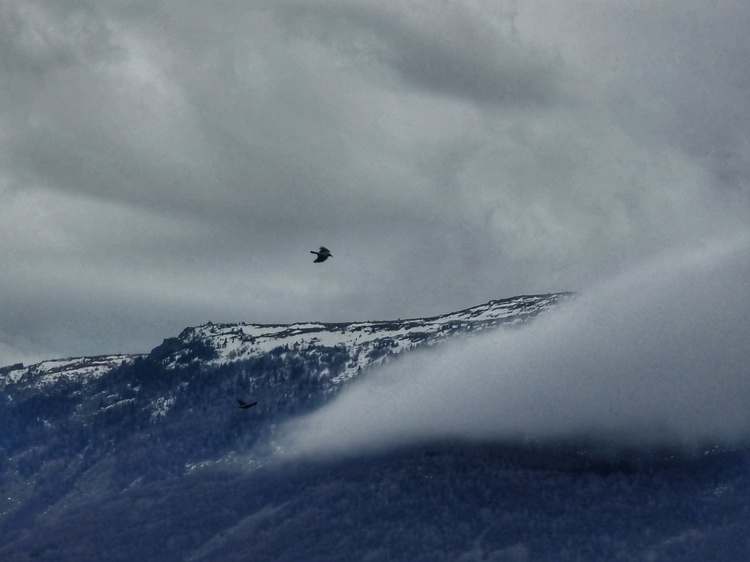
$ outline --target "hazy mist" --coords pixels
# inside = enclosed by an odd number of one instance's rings
[[[353,453],[432,440],[582,439],[617,446],[700,446],[717,443],[732,444],[750,438],[750,302],[747,283],[750,278],[750,245],[747,236],[712,242],[701,249],[664,257],[590,289],[567,304],[520,329],[502,331],[410,355],[355,382],[330,405],[283,429],[282,447],[291,453]]]

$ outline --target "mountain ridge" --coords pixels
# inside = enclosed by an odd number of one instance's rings
[[[0,560],[56,560],[145,560],[202,562],[302,560],[524,561],[599,560],[748,560],[749,451],[716,447],[696,453],[600,449],[587,442],[508,440],[484,441],[438,440],[343,458],[286,457],[279,447],[287,423],[299,421],[334,400],[352,379],[367,376],[390,358],[411,350],[496,329],[514,329],[571,296],[571,292],[501,299],[461,311],[420,319],[348,323],[244,324],[207,324],[191,327],[141,355],[107,355],[50,360],[26,367],[16,364],[0,369]],[[237,408],[237,397],[258,403],[250,411]]]
[[[188,361],[202,360],[213,366],[240,361],[261,355],[279,347],[304,343],[329,347],[344,345],[350,350],[359,345],[362,349],[358,356],[371,352],[373,346],[365,343],[390,338],[395,347],[384,355],[399,353],[425,343],[430,345],[449,337],[474,331],[478,332],[504,325],[510,326],[526,322],[574,293],[560,292],[536,295],[523,295],[502,299],[496,299],[461,310],[423,318],[328,323],[315,321],[286,324],[244,323],[208,323],[186,328],[176,337],[167,338],[148,353],[127,354],[123,353],[51,359],[28,365],[19,363],[0,368],[0,390],[11,383],[34,381],[41,387],[54,383],[62,378],[81,381],[98,378],[110,370],[146,357],[162,362],[173,368]],[[371,362],[361,357],[361,361],[346,372],[337,383],[353,378],[359,370]]]
[[[238,457],[271,440],[276,425],[319,408],[332,399],[350,380],[406,351],[497,328],[519,326],[571,296],[569,292],[494,300],[462,311],[421,319],[341,323],[249,324],[205,324],[184,329],[177,337],[166,339],[148,353],[106,355],[48,360],[27,366],[16,364],[0,370],[0,532],[25,525],[23,513],[63,513],[86,498],[107,497],[129,488],[135,482],[154,482],[195,472],[196,468],[228,466]],[[238,396],[259,402],[250,414],[235,407]]]

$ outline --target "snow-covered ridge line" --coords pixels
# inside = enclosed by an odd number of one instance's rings
[[[19,364],[0,369],[0,389],[8,384],[28,381],[37,386],[44,386],[56,383],[62,379],[81,381],[89,381],[98,378],[111,370],[134,360],[143,355],[123,354],[108,355],[83,357],[76,357],[48,360],[28,366]]]
[[[124,364],[146,356],[169,367],[175,367],[186,362],[199,360],[215,365],[250,359],[279,348],[287,347],[291,349],[312,346],[323,348],[339,347],[346,350],[351,360],[345,371],[331,381],[338,384],[354,377],[362,369],[379,363],[386,357],[420,346],[431,346],[448,337],[467,335],[500,326],[509,326],[525,322],[569,297],[571,293],[554,294],[523,296],[493,301],[467,309],[433,317],[386,321],[371,321],[344,323],[303,322],[291,324],[250,324],[246,323],[218,324],[210,322],[201,326],[186,328],[177,338],[168,338],[148,354],[119,354],[49,360],[28,366],[20,364],[0,368],[0,389],[15,383],[41,388],[64,379],[77,382],[89,382]],[[210,358],[195,356],[195,347],[209,351]]]
[[[183,351],[192,344],[200,343],[215,350],[215,355],[207,363],[222,364],[256,357],[279,347],[298,348],[302,346],[314,346],[324,348],[344,348],[352,360],[344,372],[332,379],[335,384],[351,379],[363,368],[379,363],[387,356],[397,354],[419,346],[431,346],[448,337],[472,334],[503,325],[508,326],[523,323],[568,297],[570,292],[543,295],[523,296],[493,301],[467,309],[434,317],[387,321],[372,321],[345,323],[330,323],[310,322],[281,325],[251,324],[221,324],[209,323],[184,330],[177,339],[163,343],[166,352],[170,346]],[[184,360],[185,352],[178,351],[167,359],[172,366]]]

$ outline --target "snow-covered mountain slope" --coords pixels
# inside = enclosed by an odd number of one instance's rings
[[[49,360],[28,366],[19,364],[0,368],[0,390],[12,383],[26,387],[43,388],[62,380],[84,384],[98,379],[108,372],[138,359],[147,357],[171,368],[197,361],[214,366],[255,358],[278,348],[297,349],[315,347],[325,349],[336,348],[346,352],[350,360],[344,370],[331,378],[330,383],[339,384],[352,378],[364,368],[380,363],[386,357],[421,346],[430,346],[451,337],[470,335],[501,326],[512,326],[521,324],[569,297],[569,292],[542,295],[522,296],[493,301],[457,312],[427,318],[386,321],[374,321],[343,323],[308,322],[291,324],[224,324],[210,323],[185,329],[178,337],[166,339],[148,354],[122,354]]]
[[[661,560],[748,560],[749,453],[747,447],[728,449],[717,445],[696,454],[673,450],[614,450],[588,442],[506,440],[471,442],[451,439],[339,458],[287,457],[277,455],[283,424],[299,420],[334,400],[352,377],[378,375],[372,368],[396,353],[494,329],[520,325],[568,297],[569,293],[511,298],[432,318],[343,324],[301,323],[289,325],[209,324],[187,329],[145,354],[74,358],[0,368],[0,560],[151,560],[240,561],[252,552],[253,560]],[[237,408],[237,397],[258,402],[250,411]]]
[[[427,318],[389,321],[375,321],[344,323],[297,323],[289,325],[237,324],[209,324],[185,329],[178,338],[168,339],[151,353],[168,364],[176,365],[187,361],[200,359],[209,364],[220,364],[253,358],[280,347],[295,349],[303,347],[339,348],[351,358],[344,371],[331,380],[335,385],[355,377],[363,368],[378,364],[386,357],[422,346],[430,346],[451,337],[470,335],[501,326],[513,326],[523,323],[568,297],[569,292],[543,295],[523,296],[493,301],[461,311]]]
[[[84,357],[77,357],[43,361],[26,367],[21,364],[14,365],[0,369],[0,390],[10,383],[29,384],[40,388],[57,383],[61,380],[84,383],[98,378],[113,369],[133,361],[141,355],[116,354],[111,355]]]

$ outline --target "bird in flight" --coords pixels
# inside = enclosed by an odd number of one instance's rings
[[[237,399],[238,404],[239,404],[238,408],[243,409],[248,409],[256,405],[257,401],[250,403],[245,402],[241,399]]]
[[[330,257],[332,257],[330,250],[321,245],[319,251],[311,251],[309,252],[317,255],[317,257],[313,263],[317,263],[322,262],[326,260]]]

